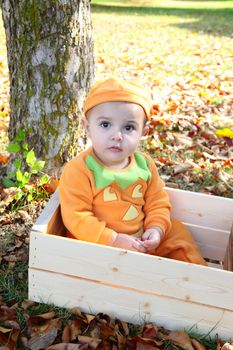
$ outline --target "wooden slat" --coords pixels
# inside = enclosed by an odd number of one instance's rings
[[[93,314],[100,312],[106,313],[113,317],[116,317],[127,322],[135,323],[152,322],[156,323],[169,329],[189,329],[193,326],[193,330],[198,331],[203,334],[210,332],[213,335],[217,333],[222,338],[233,338],[233,312],[208,306],[178,300],[162,296],[156,296],[139,292],[131,289],[131,290],[116,288],[89,281],[81,280],[63,275],[30,269],[29,272],[29,281],[31,286],[29,294],[30,299],[40,302],[51,303],[63,307],[80,307],[82,311]]]
[[[225,253],[229,237],[229,231],[224,231],[219,229],[217,230],[213,228],[200,226],[184,223],[191,233],[197,244],[200,250],[203,257],[205,258],[222,261],[224,260]]]
[[[195,302],[233,310],[233,277],[232,272],[219,270],[201,266],[129,251],[73,240],[67,238],[48,235],[32,233],[30,244],[30,257],[29,266],[32,268],[47,270],[64,274],[86,278],[102,282],[109,284],[113,284],[144,291],[146,293],[153,293],[184,300],[189,300]]]
[[[230,232],[231,227],[233,218],[233,199],[193,192],[169,188],[166,188],[173,207],[172,212],[172,216],[177,219],[190,224],[211,227],[217,229],[228,231]]]

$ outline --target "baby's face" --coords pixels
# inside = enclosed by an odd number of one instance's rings
[[[143,108],[137,104],[125,102],[106,102],[93,107],[87,114],[87,118],[84,122],[88,135],[91,139],[94,151],[99,160],[107,166],[112,168],[121,169],[127,166],[129,161],[129,157],[136,150],[143,132],[146,117]]]

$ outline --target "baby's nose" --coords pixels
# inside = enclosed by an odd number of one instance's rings
[[[122,132],[120,131],[116,131],[112,136],[112,140],[122,141],[121,140],[123,139]]]

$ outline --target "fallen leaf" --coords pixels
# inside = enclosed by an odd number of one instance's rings
[[[28,343],[28,347],[32,350],[38,350],[47,348],[49,345],[53,344],[54,341],[57,335],[58,329],[53,327],[52,327],[45,332],[39,333],[35,335],[31,338],[30,339]]]
[[[46,350],[83,350],[88,349],[88,344],[84,345],[80,344],[66,343],[61,343],[53,345],[52,345],[45,349]]]
[[[174,167],[172,173],[175,175],[182,173],[184,173],[188,170],[194,167],[193,166],[193,165],[189,163],[182,163],[184,164],[180,164]]]
[[[0,163],[5,164],[9,161],[9,156],[8,155],[0,154]]]
[[[61,328],[61,319],[57,318],[58,319],[46,320],[46,321],[44,325],[35,327],[32,329],[32,337],[29,339],[28,346],[31,350],[35,350],[44,349],[53,344],[53,343],[57,336],[58,332]]]
[[[7,306],[4,305],[0,307],[0,321],[1,323],[7,321],[12,320],[16,321],[17,319],[17,315],[16,310],[13,309]]]
[[[71,334],[69,325],[66,325],[63,330],[62,335],[62,342],[67,343],[69,343],[71,340]]]
[[[24,222],[30,222],[31,220],[31,216],[24,210],[18,210],[18,213],[21,218]]]
[[[156,339],[156,338],[158,334],[158,328],[157,326],[152,324],[147,324],[149,325],[146,325],[143,331],[143,337],[152,339]]]
[[[7,328],[0,326],[0,332],[4,333],[8,333],[12,331],[11,330],[10,328]],[[0,347],[0,349],[1,349],[1,348]]]
[[[14,200],[14,197],[17,191],[18,191],[17,188],[13,187],[8,187],[10,188],[4,188],[1,194],[0,211],[1,212],[3,212],[8,205]]]
[[[201,342],[196,339],[192,338],[191,341],[192,344],[195,350],[206,350],[206,348]]]
[[[180,347],[185,350],[194,350],[193,346],[192,345],[191,340],[189,336],[186,332],[180,331],[171,331],[168,336],[168,339],[174,344]]]
[[[102,341],[102,339],[95,338],[87,336],[80,336],[82,335],[78,336],[78,341],[83,344],[88,344],[88,346],[94,349],[96,349],[98,346]]]

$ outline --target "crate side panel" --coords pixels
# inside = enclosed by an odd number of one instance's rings
[[[233,199],[226,198],[188,191],[180,190],[176,189],[166,188],[169,195],[170,200],[172,204],[172,216],[177,219],[187,223],[210,227],[217,229],[225,230],[230,232],[231,224],[232,226],[233,203]]]
[[[47,233],[48,226],[49,222],[56,212],[59,206],[59,201],[58,192],[56,191],[50,198],[44,209],[42,211],[40,215],[37,219],[32,228],[32,231],[44,233]],[[31,231],[30,234],[31,236]]]
[[[184,223],[187,227],[191,233],[197,244],[203,257],[205,258],[222,261],[224,260],[225,253],[230,233],[230,232],[226,231],[218,230],[212,228],[195,225]]]
[[[233,277],[232,272],[220,270],[153,256],[123,250],[79,241],[66,238],[40,234],[35,234],[31,237],[30,246],[30,258],[29,263],[30,267],[39,269],[46,270],[117,285],[153,293],[160,294],[184,300],[188,300],[227,309],[233,310]]]
[[[29,290],[29,299],[40,302],[53,303],[61,307],[80,307],[82,311],[94,314],[101,312],[106,313],[113,317],[116,317],[127,322],[135,323],[152,322],[156,323],[167,328],[176,330],[185,328],[188,329],[192,327],[202,333],[207,333],[213,329],[212,335],[218,333],[221,337],[233,339],[233,312],[194,303],[180,301],[172,298],[141,293],[134,290],[129,290],[84,280],[63,275],[30,269],[29,274],[30,287]]]

